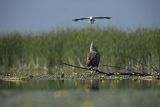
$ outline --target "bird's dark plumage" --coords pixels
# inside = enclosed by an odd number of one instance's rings
[[[87,65],[89,67],[98,67],[100,59],[100,55],[98,51],[92,41],[90,48],[90,51],[87,56],[86,66]]]

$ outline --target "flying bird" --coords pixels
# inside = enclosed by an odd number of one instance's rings
[[[93,68],[96,67],[97,69],[100,61],[100,54],[94,44],[92,40],[90,47],[90,50],[87,56],[87,58],[86,63],[87,67]]]
[[[76,21],[83,20],[89,20],[91,24],[95,24],[93,23],[98,19],[111,19],[111,17],[107,17],[95,16],[92,16],[88,17],[84,17],[73,19],[73,21],[78,22]]]

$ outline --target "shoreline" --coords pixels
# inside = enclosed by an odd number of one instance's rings
[[[20,77],[8,76],[0,75],[0,80],[3,81],[14,81],[12,82],[17,81],[23,81],[38,80],[43,80],[41,81],[50,80],[152,80],[150,81],[155,80],[160,80],[160,77],[158,76],[120,76],[116,75],[112,76],[104,76],[103,78],[101,77],[84,77],[82,78],[78,77],[74,77],[62,78],[56,77],[53,75],[36,76],[32,76]]]

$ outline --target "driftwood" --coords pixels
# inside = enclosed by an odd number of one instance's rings
[[[101,74],[105,74],[107,76],[119,75],[123,75],[134,76],[153,76],[153,75],[145,72],[141,73],[142,72],[136,72],[132,71],[128,72],[113,72],[105,71],[101,71],[97,69],[92,68],[94,69],[91,68],[83,67],[78,66],[65,63],[62,63],[65,65],[77,68],[86,70],[95,71],[97,73]],[[113,65],[112,67],[114,67]]]

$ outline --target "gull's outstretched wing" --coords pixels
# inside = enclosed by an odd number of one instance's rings
[[[88,17],[82,17],[84,18],[78,18],[72,20],[75,21],[76,21],[89,19]]]
[[[104,17],[98,16],[94,16],[93,19],[111,19],[113,17]]]

